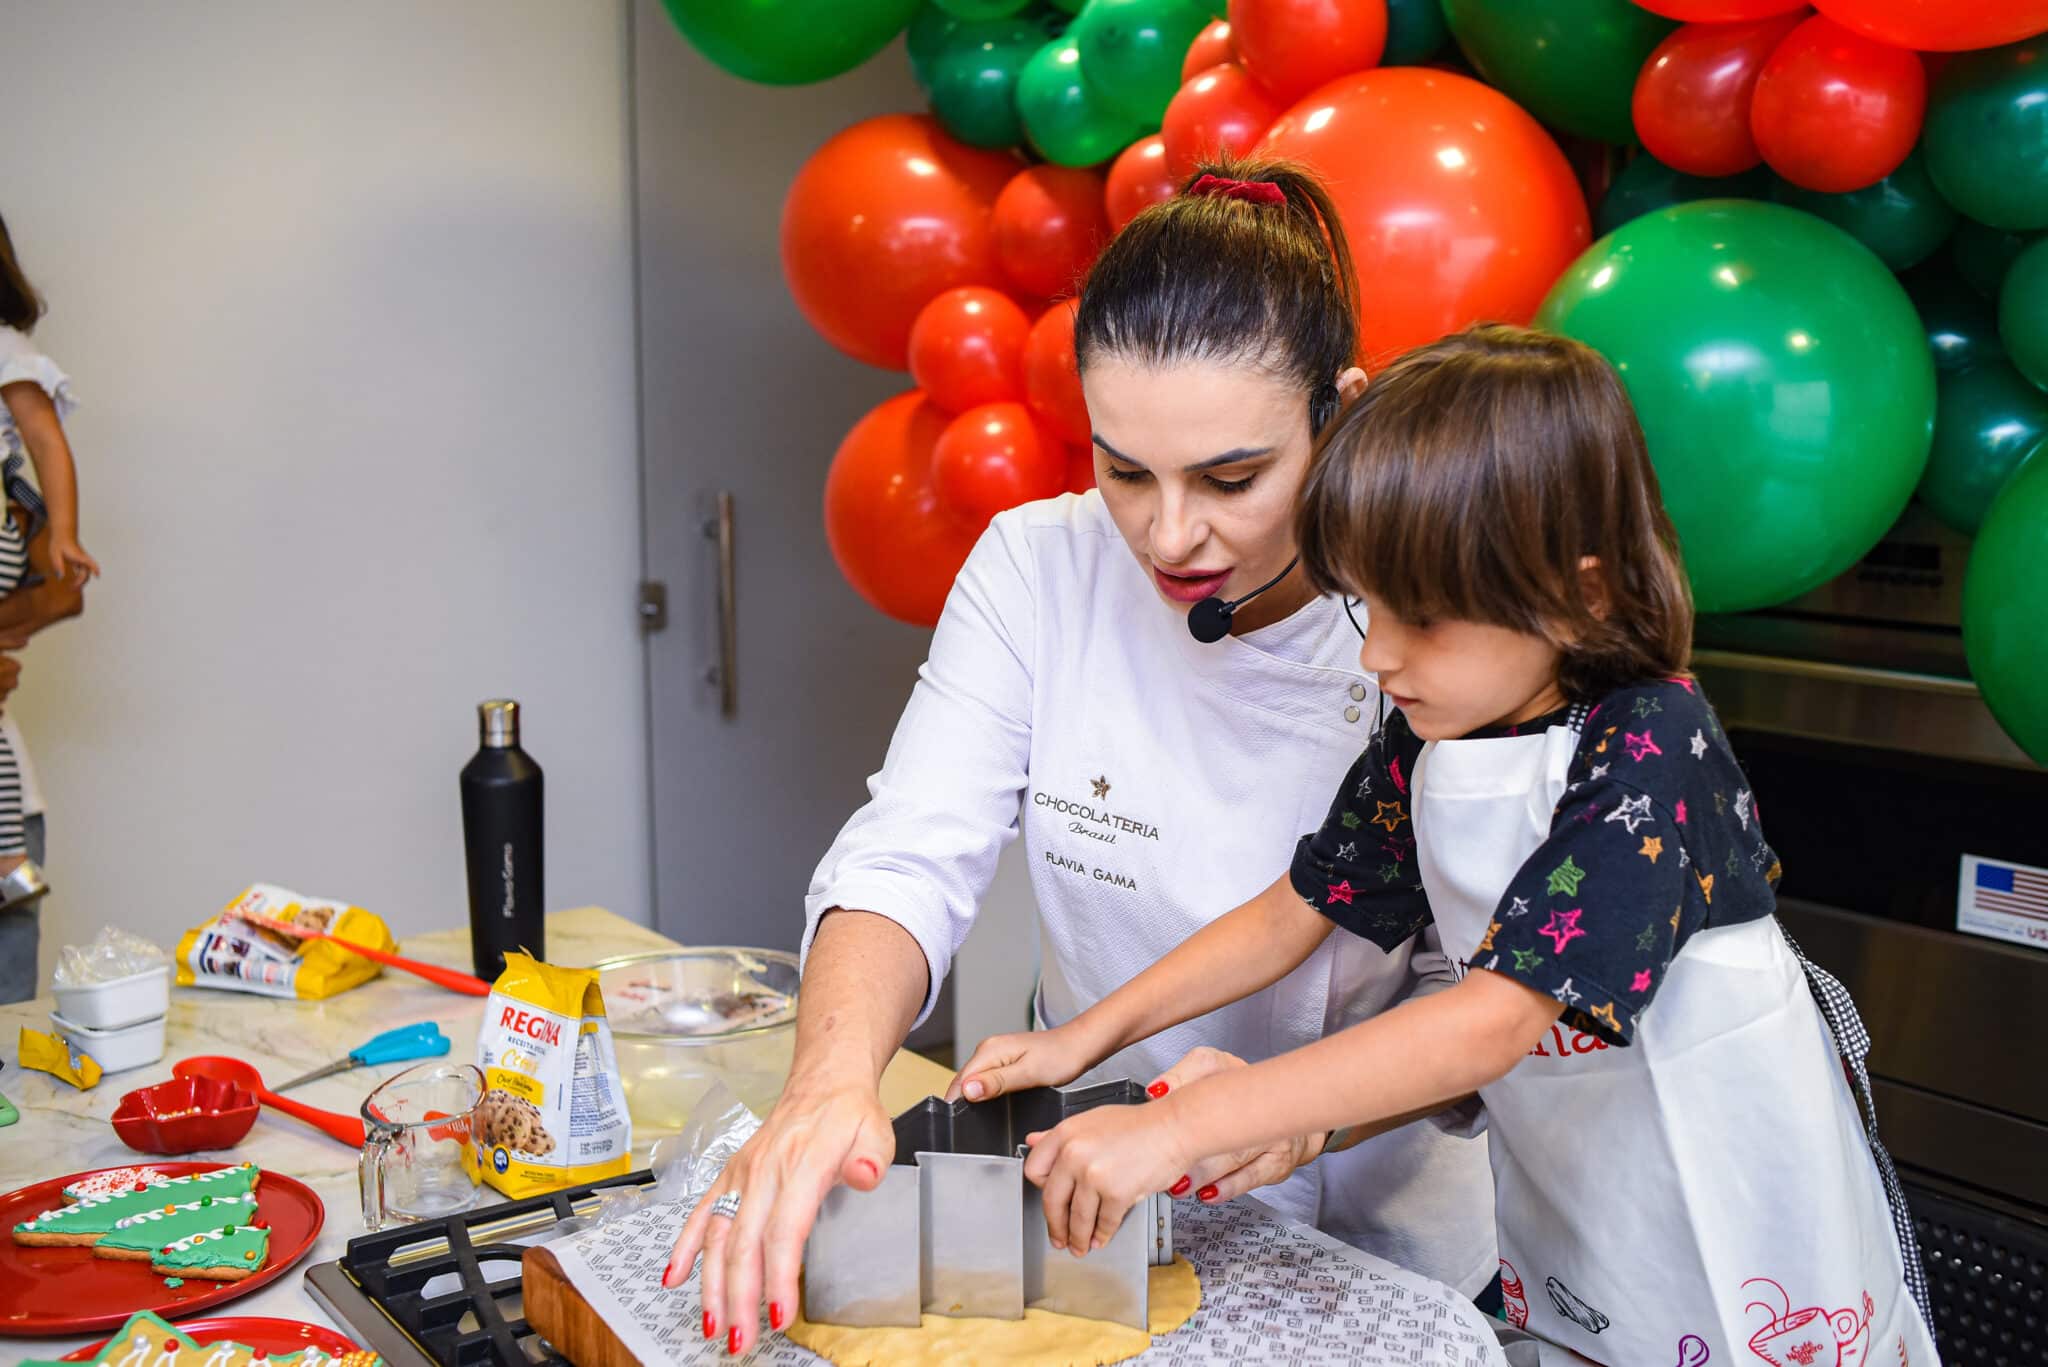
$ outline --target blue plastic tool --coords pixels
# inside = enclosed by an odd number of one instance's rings
[[[434,1022],[423,1022],[385,1032],[360,1045],[343,1058],[272,1088],[278,1092],[315,1080],[359,1067],[444,1056],[450,1052],[451,1042]]]

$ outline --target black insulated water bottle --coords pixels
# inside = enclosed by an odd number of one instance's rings
[[[461,771],[460,784],[467,867],[474,970],[479,978],[492,983],[503,970],[505,952],[517,949],[545,959],[543,908],[543,776],[541,768],[519,745],[518,702],[498,698],[478,704],[481,748]]]

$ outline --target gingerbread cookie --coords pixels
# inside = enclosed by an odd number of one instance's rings
[[[372,1351],[358,1350],[337,1356],[316,1347],[285,1355],[265,1355],[250,1347],[229,1341],[202,1344],[146,1310],[133,1316],[90,1361],[100,1367],[263,1367],[382,1367],[383,1359]],[[56,1363],[24,1362],[21,1367],[56,1367]]]
[[[535,1105],[506,1091],[494,1089],[486,1092],[478,1107],[478,1141],[486,1148],[502,1147],[510,1151],[532,1156],[544,1156],[553,1152],[556,1142],[543,1126],[540,1111]]]
[[[261,1174],[251,1163],[198,1173],[136,1181],[124,1189],[109,1189],[105,1182],[77,1183],[64,1189],[70,1202],[14,1226],[12,1237],[20,1244],[90,1246],[96,1256],[151,1262],[153,1269],[215,1280],[239,1280],[261,1269],[267,1252],[268,1230],[258,1221],[256,1190]]]

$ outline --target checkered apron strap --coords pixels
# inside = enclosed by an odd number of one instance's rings
[[[1872,1039],[1847,989],[1838,980],[1810,960],[1781,924],[1780,929],[1805,975],[1812,994],[1830,1030],[1852,1082],[1866,1136],[1887,1197],[1899,1241],[1906,1285],[1928,1325],[1933,1323],[1925,1269],[1920,1257],[1914,1226],[1894,1164],[1880,1139],[1867,1065]]]

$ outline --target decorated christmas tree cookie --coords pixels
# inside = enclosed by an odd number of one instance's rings
[[[261,1172],[251,1163],[199,1173],[137,1181],[122,1191],[98,1187],[13,1228],[13,1239],[22,1244],[91,1246],[97,1256],[150,1261],[154,1269],[215,1280],[238,1280],[263,1267],[269,1234],[258,1217],[256,1191]],[[67,1196],[85,1187],[66,1188]]]
[[[226,1341],[203,1345],[155,1315],[145,1311],[134,1315],[90,1361],[100,1367],[266,1367],[382,1367],[383,1360],[373,1352],[361,1350],[338,1356],[314,1347],[286,1355],[264,1355],[246,1346]],[[57,1367],[56,1363],[24,1362],[21,1367]]]

